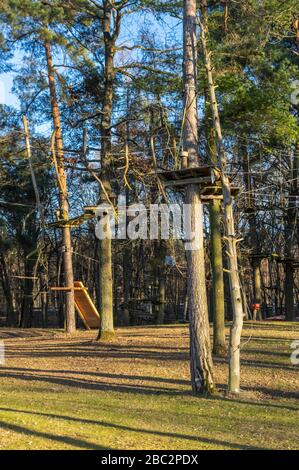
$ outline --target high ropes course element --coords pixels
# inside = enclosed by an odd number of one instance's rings
[[[75,306],[77,311],[85,326],[87,330],[94,329],[98,329],[100,326],[100,315],[93,302],[88,292],[88,290],[81,281],[74,281],[74,288]],[[70,287],[51,287],[51,291],[61,291],[63,292],[70,291]]]

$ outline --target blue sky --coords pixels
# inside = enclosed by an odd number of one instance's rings
[[[11,90],[13,85],[13,74],[11,73],[4,73],[6,74],[1,74],[0,81],[0,104],[3,104],[13,106],[18,106],[19,104],[17,97],[13,94]]]

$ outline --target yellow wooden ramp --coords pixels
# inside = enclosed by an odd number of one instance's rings
[[[100,324],[100,316],[87,290],[84,285],[81,281],[75,281],[74,284],[75,305],[78,312],[84,324],[87,329],[92,329],[99,328]]]
[[[81,281],[74,281],[74,287],[75,305],[76,309],[80,316],[84,324],[87,329],[95,329],[100,327],[100,316],[88,292],[88,290]],[[70,288],[66,287],[51,287],[50,291],[61,291],[63,292],[70,291]]]

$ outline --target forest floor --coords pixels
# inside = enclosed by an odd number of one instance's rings
[[[0,338],[5,344],[6,360],[4,365],[0,365],[0,449],[167,449],[298,449],[298,384],[298,366],[292,365],[290,360],[292,340],[299,340],[299,324],[262,322],[252,325],[247,323],[243,331],[242,366],[242,393],[234,400],[225,396],[227,377],[227,360],[215,358],[215,378],[218,385],[218,394],[211,399],[194,397],[190,391],[188,355],[188,326],[138,327],[117,329],[117,340],[105,345],[94,342],[96,333],[81,331],[74,337],[68,339],[62,332],[50,330],[22,330],[0,329]]]

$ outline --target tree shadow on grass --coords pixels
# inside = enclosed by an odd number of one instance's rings
[[[47,433],[26,428],[27,427],[20,426],[13,424],[7,423],[3,421],[0,421],[0,428],[13,432],[19,433],[25,435],[37,437],[49,440],[50,441],[54,441],[73,446],[79,448],[89,450],[109,450],[109,448],[105,448],[99,445],[83,440],[66,436],[61,436],[54,434]],[[18,411],[16,410],[11,410],[7,409],[6,411]],[[3,407],[1,410],[5,410]]]
[[[242,388],[245,390],[259,392],[266,396],[268,396],[272,398],[278,398],[295,399],[299,400],[299,393],[294,391],[286,391],[273,388],[269,388],[261,386],[243,386]]]
[[[73,417],[69,416],[23,410],[12,409],[8,408],[0,408],[1,411],[19,413],[42,416],[49,418],[57,419],[81,423],[82,424],[87,424],[96,425],[101,427],[112,428],[123,431],[127,431],[139,434],[147,434],[157,436],[177,439],[181,439],[189,441],[195,441],[199,444],[201,443],[214,444],[220,446],[225,446],[233,449],[246,450],[260,450],[261,448],[245,444],[235,443],[214,439],[206,438],[201,436],[197,436],[181,434],[176,433],[153,430],[138,428],[101,421],[92,420],[90,419]],[[93,445],[82,441],[78,441],[84,444]],[[14,428],[14,425],[8,425],[9,427]],[[43,433],[37,433],[43,437]],[[47,439],[48,434],[44,435]],[[24,432],[22,431],[17,431],[18,432]],[[0,422],[0,427],[2,423]]]
[[[281,351],[277,350],[277,351],[261,349],[258,349],[247,347],[242,350],[247,354],[255,354],[259,356],[275,356],[282,357],[286,359],[289,359],[291,350],[287,352],[285,351]]]
[[[31,346],[22,346],[22,349],[8,347],[6,354],[6,358],[25,357],[75,357],[86,358],[93,357],[98,358],[100,353],[102,358],[123,359],[146,359],[164,361],[181,361],[189,359],[189,352],[187,347],[166,347],[159,345],[155,346],[149,345],[131,345],[129,344],[123,345],[116,343],[102,344],[89,341],[69,342],[66,344],[41,345],[34,348]],[[294,371],[296,367],[284,363],[242,359],[242,364],[251,367],[267,368],[271,369],[273,368]],[[272,351],[260,351],[256,349],[251,350],[249,349],[245,351],[248,355],[254,353],[281,356],[286,359],[289,355],[284,352]],[[227,362],[227,358],[222,358],[214,357],[214,363]]]
[[[38,346],[34,349],[31,347],[19,349],[8,348],[6,354],[6,358],[25,357],[78,357],[83,358],[94,357],[98,358],[101,353],[101,357],[116,358],[125,358],[130,359],[134,358],[175,361],[182,360],[188,360],[188,349],[178,350],[180,348],[173,348],[166,352],[163,352],[164,347],[158,347],[154,348],[151,346],[147,347],[146,345],[140,346],[111,344],[103,345],[96,345],[92,342],[79,343],[64,345],[42,346]]]
[[[277,342],[282,343],[286,343],[290,344],[289,343],[294,340],[291,338],[286,339],[278,336],[276,337],[268,337],[270,336],[265,337],[261,337],[243,334],[242,335],[242,339],[245,340],[249,340],[249,338],[252,343],[258,342],[259,344],[260,342],[265,343],[277,343]]]
[[[25,357],[73,357],[88,358],[93,357],[98,358],[100,353],[102,358],[121,359],[145,359],[163,361],[187,361],[189,358],[189,353],[187,349],[178,350],[175,348],[164,353],[162,348],[155,348],[151,346],[136,346],[111,344],[99,347],[90,342],[79,343],[59,346],[61,345],[50,347],[39,346],[34,351],[32,347],[24,348],[20,351],[19,348],[15,351],[7,349],[6,358]],[[280,369],[294,371],[296,366],[275,362],[267,362],[263,361],[242,359],[242,364],[251,367],[255,367],[273,369]],[[220,358],[214,357],[214,363],[227,363],[227,358]],[[252,353],[249,349],[247,353]]]
[[[43,382],[66,387],[72,387],[80,389],[94,390],[108,392],[140,394],[142,395],[171,396],[191,396],[193,391],[183,389],[166,387],[154,386],[142,384],[122,383],[114,383],[98,381],[91,379],[80,378],[67,376],[49,375],[36,375],[36,372],[31,373],[31,369],[24,371],[27,373],[12,371],[6,368],[6,372],[0,373],[0,377],[11,378],[24,381]],[[259,392],[266,396],[273,398],[277,398],[298,399],[298,393],[291,391],[285,391],[257,386],[244,386],[241,388],[245,391]],[[123,375],[103,374],[103,378],[109,378],[121,380],[126,380],[127,376]],[[138,376],[130,376],[130,380],[148,380],[148,377]],[[158,378],[153,377],[151,380],[159,382],[159,379],[163,382],[163,378]],[[217,384],[220,388],[225,389],[225,384]],[[187,380],[183,385],[188,384]],[[97,376],[101,377],[100,372]],[[257,403],[252,402],[253,405]],[[53,372],[58,373],[58,371]]]
[[[171,378],[164,377],[137,375],[129,375],[106,373],[98,371],[95,372],[86,370],[84,373],[89,376],[91,376],[115,379],[137,380],[158,382],[165,383],[180,385],[190,385],[190,380],[175,379]],[[50,374],[67,374],[82,375],[83,373],[81,370],[49,369],[46,370],[42,369],[14,368],[1,367],[1,370],[7,370],[8,373],[14,372],[19,373],[44,373],[46,372]]]
[[[299,408],[295,406],[292,406],[279,403],[280,404],[266,402],[264,401],[257,401],[233,397],[234,398],[228,398],[220,395],[216,395],[214,396],[209,398],[209,400],[212,400],[229,402],[233,405],[234,403],[245,405],[246,407],[249,405],[253,407],[261,407],[266,408],[283,409],[289,411],[293,411],[297,413],[299,410]],[[219,384],[219,388],[221,387],[225,391],[227,387],[223,384]],[[252,387],[252,390],[256,390],[256,388]],[[247,387],[243,387],[244,390]]]
[[[273,388],[270,388],[257,385],[252,386],[242,385],[241,388],[241,397],[243,392],[257,392],[261,393],[267,397],[272,398],[297,399],[297,401],[299,397],[299,393],[295,391],[286,391]],[[261,403],[254,401],[247,402],[253,405],[270,406],[282,407],[285,408],[285,405],[275,405],[267,402]],[[227,390],[227,386],[224,384],[218,384],[219,389]],[[233,398],[227,400],[231,401],[232,403],[236,401],[241,403],[247,403],[241,399],[240,400],[236,400]],[[299,408],[293,407],[287,408],[293,411],[298,411]],[[226,400],[223,396],[221,399]]]
[[[285,363],[273,362],[269,362],[254,360],[241,358],[241,366],[260,368],[273,369],[281,369],[294,372],[296,371],[296,366],[284,364]],[[213,357],[213,360],[215,364],[217,364],[224,363],[224,364],[228,363],[228,358]]]
[[[283,369],[284,371],[288,370],[289,371],[295,372],[296,370],[296,366],[283,364],[283,363],[270,362],[266,362],[254,360],[250,360],[242,359],[241,361],[241,365],[251,367],[261,368],[276,369]]]
[[[6,368],[6,373],[0,373],[0,377],[17,379],[23,381],[44,382],[67,387],[72,387],[82,389],[105,391],[113,391],[119,393],[128,393],[148,395],[164,395],[173,396],[178,395],[182,396],[187,395],[191,395],[191,390],[189,391],[165,387],[154,386],[135,384],[124,384],[104,382],[81,378],[68,377],[30,374],[30,370],[28,370],[26,374],[22,372],[21,373],[9,372]],[[138,376],[138,380],[142,380],[142,378]],[[125,379],[126,375],[121,378]]]

